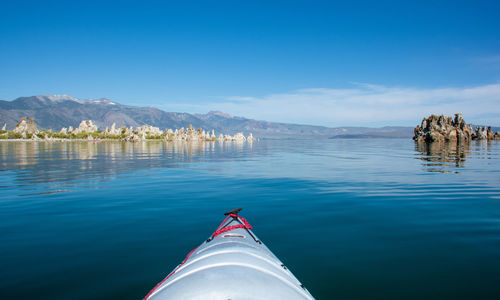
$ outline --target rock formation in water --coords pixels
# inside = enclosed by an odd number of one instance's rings
[[[33,119],[26,120],[26,118],[22,118],[21,120],[16,126],[13,130],[14,133],[18,133],[19,134],[24,138],[30,138],[35,134],[39,132],[37,127]]]
[[[499,139],[500,141],[500,132],[493,132],[491,126],[487,126],[489,127],[476,127],[476,128],[472,135],[472,138],[476,140],[492,140]]]
[[[111,127],[111,128],[106,127],[105,131],[104,132],[108,134],[114,135],[118,135],[119,134],[119,130],[116,129],[116,123],[113,123]]]
[[[413,139],[418,142],[446,142],[467,143],[473,140],[493,140],[499,133],[494,134],[489,126],[488,129],[477,127],[474,132],[472,125],[467,125],[460,112],[453,117],[442,115],[439,116],[433,115],[423,119],[421,125],[417,125],[414,130],[414,135]]]
[[[93,124],[92,120],[82,120],[80,124],[79,123],[79,127],[73,130],[72,133],[77,134],[84,132],[91,133],[96,132],[98,128],[97,127],[97,126]]]
[[[98,129],[92,120],[82,120],[78,127],[74,129],[70,126],[69,128],[64,127],[58,132],[53,132],[49,130],[45,130],[39,131],[36,125],[32,119],[27,122],[24,117],[14,130],[15,135],[10,135],[5,131],[0,137],[2,139],[20,138],[27,139],[41,139],[45,140],[64,139],[85,139],[89,140],[102,139],[116,139],[124,141],[160,140],[171,141],[191,141],[195,142],[212,141],[232,141],[241,142],[246,140],[251,141],[256,140],[250,132],[248,139],[242,133],[238,133],[233,136],[220,134],[217,138],[213,129],[210,134],[201,128],[195,129],[190,125],[187,129],[183,128],[173,130],[171,129],[161,130],[160,128],[148,125],[143,125],[136,128],[130,127],[126,127],[116,128],[116,124],[112,124],[111,128],[107,128],[103,131]]]

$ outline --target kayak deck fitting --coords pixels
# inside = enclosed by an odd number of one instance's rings
[[[252,226],[242,217],[238,215],[240,208],[225,213],[226,218],[210,237],[198,247],[192,250],[180,264],[143,299],[218,299],[222,300],[255,299],[315,299],[288,269],[255,235],[251,230]]]

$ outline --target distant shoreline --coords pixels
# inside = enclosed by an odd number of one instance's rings
[[[214,130],[210,132],[206,131],[201,128],[195,129],[191,125],[187,128],[161,130],[157,127],[145,125],[136,128],[130,127],[124,127],[116,128],[114,122],[111,128],[107,127],[103,130],[99,130],[92,120],[83,120],[77,128],[69,127],[63,127],[58,133],[50,130],[39,130],[33,119],[22,118],[15,128],[11,131],[6,130],[6,124],[0,131],[0,140],[41,141],[72,141],[76,140],[92,142],[110,140],[126,142],[133,142],[153,140],[162,141],[196,141],[200,142],[217,141],[254,141],[255,139],[251,132],[246,138],[241,132],[234,135],[222,134],[221,132],[217,137]]]
[[[0,139],[0,143],[5,142],[40,142],[38,143],[47,142],[85,142],[90,143],[113,142],[121,143],[126,142],[130,142],[117,139],[101,139],[97,140],[79,139],[35,139],[37,140],[31,139],[20,139]],[[181,143],[179,142],[186,143],[214,143],[219,142],[217,143],[232,142],[251,142],[258,141],[261,139],[245,140],[206,140],[208,141],[202,140],[176,140],[154,139],[144,139],[146,140],[135,141],[131,141],[132,143],[147,142],[152,142],[175,143]]]

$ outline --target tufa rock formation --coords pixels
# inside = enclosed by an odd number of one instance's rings
[[[97,126],[93,124],[92,120],[82,120],[80,124],[79,123],[79,127],[73,130],[72,133],[76,134],[84,132],[92,133],[97,131]]]
[[[111,128],[107,128],[103,131],[99,129],[91,120],[84,120],[79,124],[78,128],[64,127],[58,132],[53,132],[50,130],[45,130],[39,131],[33,120],[26,121],[24,117],[14,130],[18,138],[37,140],[39,139],[46,140],[54,140],[85,139],[89,140],[110,139],[126,141],[160,140],[169,141],[191,141],[195,142],[212,141],[234,141],[238,142],[256,140],[250,132],[248,139],[242,133],[238,133],[233,136],[220,134],[217,138],[213,129],[211,133],[205,132],[202,128],[194,129],[191,125],[186,129],[182,128],[173,130],[172,129],[160,130],[160,128],[148,125],[143,125],[134,129],[133,127],[126,127],[116,128],[116,124],[112,124]],[[0,136],[1,139],[5,139],[9,133],[5,133]]]
[[[498,132],[494,133],[491,128],[491,126],[487,127],[476,127],[476,128],[472,135],[472,138],[476,140],[500,140],[500,132]]]
[[[413,139],[418,142],[446,142],[467,143],[473,140],[493,140],[499,133],[494,134],[491,129],[491,127],[485,128],[477,128],[474,132],[472,125],[467,125],[460,112],[453,117],[442,115],[439,116],[433,115],[423,119],[421,125],[415,127]]]
[[[25,117],[23,117],[19,123],[16,126],[13,131],[13,132],[18,133],[22,135],[22,138],[26,138],[29,133],[30,137],[31,135],[36,134],[39,132],[37,127],[33,119],[29,119],[27,122]]]

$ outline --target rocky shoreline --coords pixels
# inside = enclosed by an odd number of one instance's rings
[[[246,138],[241,132],[234,135],[222,134],[216,136],[214,130],[210,132],[203,130],[202,128],[194,129],[191,125],[187,128],[159,130],[160,128],[148,125],[144,125],[135,128],[131,127],[124,127],[116,128],[115,124],[102,130],[98,129],[92,120],[83,120],[77,128],[69,127],[64,127],[60,131],[56,132],[49,130],[39,130],[33,119],[22,118],[13,130],[6,130],[6,123],[0,131],[0,140],[48,141],[66,141],[83,140],[90,141],[115,140],[133,142],[152,140],[175,141],[234,141],[238,142],[247,141],[254,141],[255,139],[251,132]]]
[[[424,142],[428,143],[435,142],[455,142],[459,144],[468,143],[473,140],[500,140],[500,132],[493,132],[491,127],[474,127],[470,124],[468,125],[462,117],[462,113],[456,113],[454,117],[442,115],[432,115],[422,120],[421,125],[417,125],[414,130],[413,140],[417,142]]]

